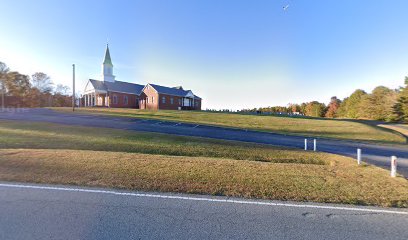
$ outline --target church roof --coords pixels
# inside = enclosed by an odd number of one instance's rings
[[[103,64],[109,64],[113,66],[112,61],[110,55],[109,48],[108,44],[106,48],[105,56]]]
[[[93,86],[95,90],[109,91],[113,92],[117,92],[133,94],[140,95],[144,87],[144,85],[142,85],[131,83],[119,81],[112,82],[102,81],[91,79],[90,80],[90,81]]]
[[[184,97],[191,91],[189,90],[184,90],[181,86],[175,87],[167,87],[154,84],[148,84],[151,86],[160,94],[165,94],[177,96]],[[196,98],[202,99],[201,98],[195,95],[193,96]]]

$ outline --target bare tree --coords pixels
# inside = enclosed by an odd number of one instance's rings
[[[70,94],[69,93],[70,88],[67,86],[60,84],[59,83],[56,87],[55,92],[55,94],[66,95]]]
[[[40,72],[36,72],[36,73],[32,75],[32,83],[33,87],[37,88],[40,92],[45,93],[51,93],[53,89],[53,83],[48,75],[44,73]]]

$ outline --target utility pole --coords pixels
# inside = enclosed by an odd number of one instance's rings
[[[0,87],[1,95],[1,103],[2,101],[1,108],[2,113],[5,109],[5,74],[0,74],[0,81],[1,89]]]
[[[1,98],[2,102],[1,111],[3,112],[5,109],[5,96],[4,98],[5,93],[4,82],[2,81],[0,82],[1,84],[1,90],[0,88],[1,94]],[[2,79],[0,79],[0,80],[4,80]]]
[[[1,90],[0,88],[1,94],[1,110],[3,113],[4,109],[4,94],[5,90],[4,88],[4,84],[2,81],[1,86]]]
[[[72,111],[75,111],[76,100],[75,93],[75,64],[71,65],[73,66],[73,87],[72,102]]]

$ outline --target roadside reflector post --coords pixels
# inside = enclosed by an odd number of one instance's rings
[[[314,145],[312,146],[314,146],[313,150],[316,151],[317,149],[317,141],[318,140],[314,139]]]
[[[361,149],[357,149],[357,162],[359,166],[361,163]]]
[[[391,159],[391,177],[396,177],[397,169],[397,158],[396,156],[392,156]]]
[[[306,152],[307,148],[307,139],[305,139],[304,142],[304,149]]]

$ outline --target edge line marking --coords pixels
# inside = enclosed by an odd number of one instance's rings
[[[33,189],[62,191],[75,192],[95,193],[125,196],[144,197],[148,198],[169,199],[187,200],[194,201],[218,202],[223,203],[248,204],[251,205],[282,206],[283,207],[310,208],[339,210],[364,212],[383,213],[404,215],[408,215],[408,212],[404,211],[398,211],[378,209],[363,208],[351,207],[344,207],[328,206],[305,204],[283,203],[279,203],[256,201],[244,200],[222,199],[213,198],[197,197],[178,196],[166,195],[154,194],[142,193],[120,192],[109,190],[84,189],[78,188],[56,187],[39,186],[31,185],[9,184],[1,184],[0,182],[0,187]]]

